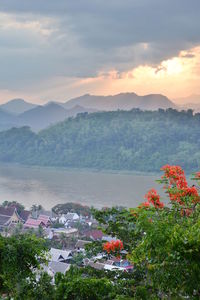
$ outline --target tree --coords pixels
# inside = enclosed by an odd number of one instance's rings
[[[44,238],[45,234],[45,231],[42,225],[40,224],[36,233],[36,235],[40,238]]]
[[[34,218],[38,218],[39,215],[43,208],[41,205],[39,205],[33,204],[31,208],[31,211]]]
[[[64,275],[58,274],[56,278],[56,299],[59,300],[63,299],[68,300],[81,300],[85,299],[90,300],[108,300],[115,299],[116,294],[115,289],[111,282],[107,278],[83,277],[81,272],[77,268],[72,268]]]
[[[23,223],[19,222],[19,224],[18,222],[14,228],[13,233],[13,234],[17,236],[22,233],[23,227]]]
[[[200,198],[197,187],[188,185],[184,172],[179,166],[171,166],[167,165],[162,168],[164,174],[161,178],[160,183],[164,184],[165,190],[169,197],[170,205],[166,206],[160,201],[160,197],[154,189],[150,190],[146,195],[146,202],[142,203],[138,208],[126,210],[127,209],[111,209],[104,211],[96,211],[96,218],[103,224],[103,228],[106,233],[119,238],[123,241],[124,247],[129,253],[128,258],[133,262],[135,271],[139,276],[139,280],[134,288],[136,293],[138,287],[147,287],[148,295],[154,294],[156,298],[170,298],[181,299],[185,298],[194,299],[199,299],[200,295]],[[200,180],[200,172],[194,175],[195,180]],[[110,248],[104,245],[105,253]]]
[[[80,115],[75,118],[69,118],[64,121],[39,132],[38,134],[31,132],[27,127],[12,129],[4,132],[0,132],[0,161],[14,162],[32,165],[55,166],[83,168],[142,171],[147,172],[152,171],[156,171],[164,164],[169,161],[173,164],[180,165],[188,172],[199,169],[200,165],[200,141],[199,136],[200,114],[194,114],[190,111],[179,111],[172,109],[153,111],[141,111],[137,109],[129,111],[124,111],[104,112],[85,115]],[[60,211],[73,211],[72,207],[63,205]],[[59,207],[56,207],[56,211],[59,211]]]
[[[56,300],[55,297],[55,289],[53,285],[52,284],[52,279],[48,274],[44,272],[45,273],[41,273],[38,280],[35,278],[27,279],[22,281],[20,287],[15,296],[15,300],[39,300],[37,299],[44,300]]]
[[[19,213],[25,209],[24,205],[21,204],[16,201],[7,201],[7,200],[3,202],[2,205],[3,207],[7,208],[11,207],[15,207],[17,208],[17,212]]]
[[[20,235],[8,237],[7,238],[0,236],[0,293],[5,293],[9,296],[14,298],[21,288],[21,284],[27,279],[31,280],[35,278],[36,274],[34,271],[38,268],[41,263],[46,261],[44,244],[42,240],[30,235],[24,234],[25,235]]]

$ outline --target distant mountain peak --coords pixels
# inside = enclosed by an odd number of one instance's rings
[[[10,100],[6,103],[8,104],[9,103],[17,103],[21,102],[22,103],[26,103],[26,101],[24,99],[20,98],[15,98]]]
[[[13,114],[20,114],[37,106],[37,105],[28,102],[23,99],[19,98],[16,98],[9,101],[8,102],[1,105],[0,106],[1,110],[2,108],[3,110]]]
[[[127,93],[120,93],[116,95],[103,96],[99,96],[87,94],[70,100],[65,103],[64,106],[66,109],[70,109],[76,105],[81,105],[79,106],[87,107],[98,110],[105,110],[105,111],[122,109],[120,110],[129,110],[135,108],[139,108],[143,110],[156,110],[160,108],[166,109],[167,108],[176,108],[175,104],[169,99],[165,96],[161,94],[152,94],[140,96],[133,92]]]

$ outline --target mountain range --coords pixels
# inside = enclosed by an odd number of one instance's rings
[[[152,94],[143,96],[139,96],[134,93],[123,93],[113,96],[98,96],[87,94],[70,100],[63,103],[59,102],[49,102],[44,105],[38,105],[24,101],[23,99],[14,99],[4,104],[0,105],[0,130],[8,129],[12,127],[29,126],[35,131],[38,131],[63,120],[70,117],[74,117],[80,113],[90,113],[98,111],[130,110],[134,108],[138,108],[142,110],[156,110],[160,108],[164,109],[171,108],[176,108],[175,104],[166,97],[160,94]]]
[[[0,105],[0,108],[7,112],[12,114],[17,115],[33,108],[37,106],[37,105],[24,101],[26,100],[20,99],[14,99],[4,104]]]
[[[168,107],[174,108],[176,107],[174,103],[167,98],[167,97],[160,94],[152,94],[143,96],[139,96],[134,93],[122,93],[112,96],[98,96],[87,94],[77,98],[72,99],[62,105],[66,108],[70,108],[76,105],[80,105],[84,107],[88,107],[103,111],[127,110],[130,110],[134,108],[138,108],[142,110],[156,110],[159,108],[167,109]]]
[[[52,125],[62,121],[70,117],[74,117],[80,113],[86,113],[97,111],[93,109],[86,109],[78,105],[77,105],[70,109],[66,109],[62,106],[54,102],[50,102],[43,106],[41,105],[35,105],[34,107],[16,115],[10,112],[3,110],[0,106],[0,130],[5,130],[14,127],[29,126],[34,131],[38,131]],[[13,107],[11,107],[11,108],[13,112]],[[20,109],[18,107],[18,112]],[[16,101],[15,104],[16,107]]]

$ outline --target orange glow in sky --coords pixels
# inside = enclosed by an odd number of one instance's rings
[[[94,91],[94,93],[101,94],[114,94],[122,92],[135,92],[141,95],[152,93],[161,93],[173,99],[175,98],[184,97],[193,94],[200,94],[200,46],[189,51],[183,51],[176,57],[163,61],[160,65],[154,66],[142,65],[130,71],[120,74],[115,70],[110,71],[107,75],[99,74],[98,78],[87,78],[75,83],[74,86],[78,87],[85,86]]]
[[[4,102],[13,98],[20,97],[29,101],[33,101],[37,103],[43,103],[50,100],[66,101],[73,97],[79,96],[86,93],[102,95],[106,95],[115,94],[123,92],[134,92],[140,95],[155,93],[160,93],[165,95],[172,99],[180,98],[188,96],[192,94],[200,94],[200,46],[186,51],[181,51],[178,56],[161,62],[159,65],[141,65],[138,67],[129,71],[120,73],[116,70],[111,70],[106,73],[102,71],[96,77],[80,79],[81,78],[69,78],[61,77],[53,78],[51,81],[41,82],[41,85],[27,87],[22,91],[12,90],[14,91],[4,90],[0,90],[0,101]]]

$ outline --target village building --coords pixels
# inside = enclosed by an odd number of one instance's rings
[[[31,217],[31,212],[27,210],[20,210],[22,211],[18,212],[20,217],[24,224],[27,220],[29,220],[27,219]]]
[[[51,221],[50,216],[45,215],[41,214],[40,214],[37,220],[38,220],[42,221],[45,225],[45,227],[49,227],[50,226],[52,222]]]
[[[64,274],[68,271],[69,271],[71,265],[69,264],[58,261],[52,261],[48,264],[48,268],[50,272],[51,271],[54,277],[56,273],[60,273]]]
[[[76,213],[70,213],[70,212],[65,215],[67,221],[76,221],[80,220],[80,218],[78,214]]]
[[[6,227],[11,225],[12,224],[16,224],[22,221],[18,213],[16,208],[14,207],[10,207],[6,208],[2,206],[0,206],[0,228],[1,230]]]
[[[61,234],[65,234],[67,238],[68,237],[73,237],[77,238],[78,236],[78,229],[74,228],[50,228],[48,234],[48,238],[51,239],[54,237],[60,237]]]
[[[44,222],[41,220],[30,218],[25,222],[24,227],[25,229],[28,228],[38,229],[40,225],[41,226],[44,228],[46,227]]]
[[[49,216],[43,215],[38,215],[40,216],[36,219],[35,219],[31,217],[29,217],[26,221],[24,225],[24,228],[31,228],[36,229],[40,226],[44,227],[42,228],[47,228],[51,225],[51,221]]]
[[[66,215],[62,215],[59,219],[60,220],[58,220],[60,224],[65,224],[67,221],[66,217],[64,216]]]
[[[96,229],[92,230],[86,231],[85,230],[84,235],[87,239],[88,238],[89,238],[94,241],[101,241],[103,237],[103,232],[101,230],[97,230]]]
[[[64,250],[53,248],[51,248],[49,253],[50,257],[50,261],[56,262],[69,263],[72,258],[72,251],[70,250]]]

